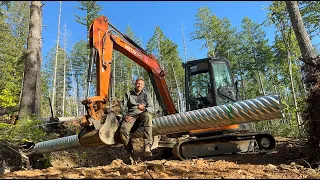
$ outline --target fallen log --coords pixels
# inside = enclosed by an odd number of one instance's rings
[[[10,114],[15,112],[19,110],[19,106],[13,106],[15,107],[1,108],[0,109],[0,115]]]

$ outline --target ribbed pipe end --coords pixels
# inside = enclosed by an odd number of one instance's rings
[[[51,140],[47,141],[40,142],[36,144],[35,145],[33,148],[33,152],[39,154],[47,153],[52,152],[70,149],[78,148],[82,147],[78,139],[78,135],[71,135],[73,136],[69,136],[61,138]]]

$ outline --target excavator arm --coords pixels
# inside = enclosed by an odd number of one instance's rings
[[[128,37],[120,32],[109,23],[107,18],[103,16],[100,16],[93,21],[90,27],[89,32],[90,59],[89,72],[89,79],[91,79],[93,65],[94,61],[96,65],[96,74],[97,78],[96,85],[96,96],[88,98],[82,102],[86,107],[89,116],[85,116],[82,122],[82,125],[89,125],[87,119],[91,117],[96,120],[100,120],[103,113],[98,113],[105,108],[108,100],[111,76],[112,54],[114,50],[118,51],[132,60],[145,69],[148,73],[156,95],[157,99],[160,103],[165,114],[165,115],[177,113],[172,99],[169,92],[165,79],[165,73],[157,61],[154,55],[148,55],[144,50]]]

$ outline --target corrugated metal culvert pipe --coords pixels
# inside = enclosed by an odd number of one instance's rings
[[[283,117],[281,101],[279,95],[268,95],[270,96],[265,96],[254,99],[246,100],[228,104],[206,108],[160,117],[153,119],[153,136],[160,135],[171,134],[183,132],[188,132],[192,130],[209,128],[214,127],[218,127],[244,123],[275,119]],[[45,153],[69,149],[78,148],[84,146],[79,143],[78,135],[75,135],[62,138],[37,143],[33,148],[34,153]],[[131,135],[134,137],[142,137],[142,129],[140,128],[136,132]]]
[[[269,120],[283,117],[280,98],[278,95],[270,95],[248,100],[240,101],[233,103],[205,108],[171,115],[160,117],[153,119],[153,136],[160,135],[171,134],[175,133],[186,132],[197,129],[203,129],[207,128],[218,127],[251,122],[255,122],[265,120]],[[144,137],[141,130],[133,134],[134,137]]]
[[[78,139],[78,135],[71,135],[73,136],[69,136],[61,138],[51,140],[47,141],[40,142],[36,144],[35,145],[33,148],[33,152],[39,154],[50,152],[65,150],[70,149],[78,148],[82,147]]]

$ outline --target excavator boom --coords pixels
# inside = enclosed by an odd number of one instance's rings
[[[96,60],[97,87],[97,97],[90,98],[94,100],[99,99],[97,100],[107,99],[109,90],[111,73],[112,58],[112,54],[113,50],[117,50],[135,62],[146,70],[149,74],[151,82],[155,88],[154,88],[158,101],[160,101],[165,114],[173,114],[177,112],[174,106],[174,104],[167,87],[165,79],[165,72],[161,68],[154,55],[147,55],[145,51],[134,43],[130,38],[122,34],[117,30],[113,26],[108,23],[108,19],[104,16],[100,16],[92,22],[89,32],[89,43],[91,50],[91,57]],[[114,28],[109,28],[109,26],[113,27]]]

